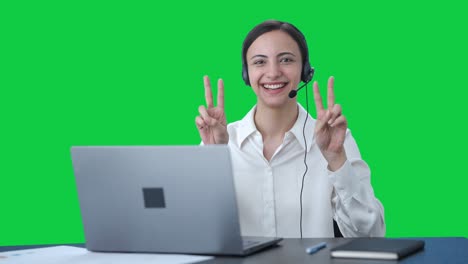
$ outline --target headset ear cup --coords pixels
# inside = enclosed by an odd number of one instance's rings
[[[250,86],[249,78],[247,70],[245,66],[243,66],[242,71],[242,77],[246,85]]]
[[[304,64],[303,69],[301,79],[304,83],[306,83],[310,82],[314,74],[314,68],[311,67],[309,61],[308,61]]]

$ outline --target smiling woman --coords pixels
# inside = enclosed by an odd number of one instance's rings
[[[283,96],[289,94],[290,91],[295,89],[301,78],[301,74],[302,62],[301,53],[297,44],[286,32],[276,30],[266,33],[258,37],[251,45],[246,54],[248,69],[249,82],[257,97],[257,106],[261,108],[288,108],[295,111],[297,107],[295,100],[290,100],[288,96]]]
[[[270,20],[258,25],[251,30],[244,41],[242,51],[243,71],[242,76],[246,84],[251,86],[258,102],[242,120],[227,125],[224,109],[224,82],[218,79],[218,105],[214,107],[210,82],[208,76],[204,76],[205,95],[207,106],[199,106],[199,115],[195,121],[204,144],[228,144],[231,152],[240,218],[243,235],[253,236],[308,237],[330,237],[334,235],[332,218],[336,221],[343,236],[384,236],[385,230],[383,207],[375,197],[370,181],[370,169],[362,159],[356,143],[349,130],[340,105],[335,103],[334,88],[334,78],[330,77],[328,82],[327,109],[323,106],[317,81],[313,86],[317,116],[314,120],[297,101],[295,94],[301,80],[305,85],[312,79],[314,71],[309,62],[306,40],[302,33],[290,23]]]

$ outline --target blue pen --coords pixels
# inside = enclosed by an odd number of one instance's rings
[[[322,242],[318,244],[310,247],[306,248],[306,252],[309,254],[313,254],[320,250],[320,249],[325,248],[327,244],[325,243],[327,242]]]

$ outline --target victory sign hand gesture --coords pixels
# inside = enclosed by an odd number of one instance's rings
[[[329,169],[333,171],[337,170],[343,165],[347,158],[343,147],[347,128],[347,121],[342,112],[341,106],[339,104],[335,104],[334,87],[334,77],[330,77],[328,81],[328,92],[327,97],[328,109],[324,109],[321,97],[319,91],[318,83],[314,82],[313,88],[315,105],[316,105],[317,119],[315,129],[315,136],[316,142],[326,160],[328,161]]]
[[[212,93],[210,81],[208,76],[204,76],[205,97],[207,106],[199,106],[198,110],[200,115],[196,117],[195,122],[198,129],[203,142],[205,145],[210,144],[227,144],[229,140],[229,136],[227,130],[227,124],[225,115],[224,110],[224,84],[222,79],[218,79],[217,106],[214,106]]]

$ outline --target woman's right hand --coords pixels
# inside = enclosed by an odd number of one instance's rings
[[[212,144],[227,144],[229,140],[229,136],[227,130],[227,124],[225,115],[224,110],[224,84],[221,78],[218,81],[218,85],[217,104],[216,108],[213,104],[213,99],[210,81],[208,76],[204,76],[205,97],[206,101],[207,107],[201,105],[198,109],[200,115],[196,117],[195,122],[198,129],[203,142],[205,145]]]

